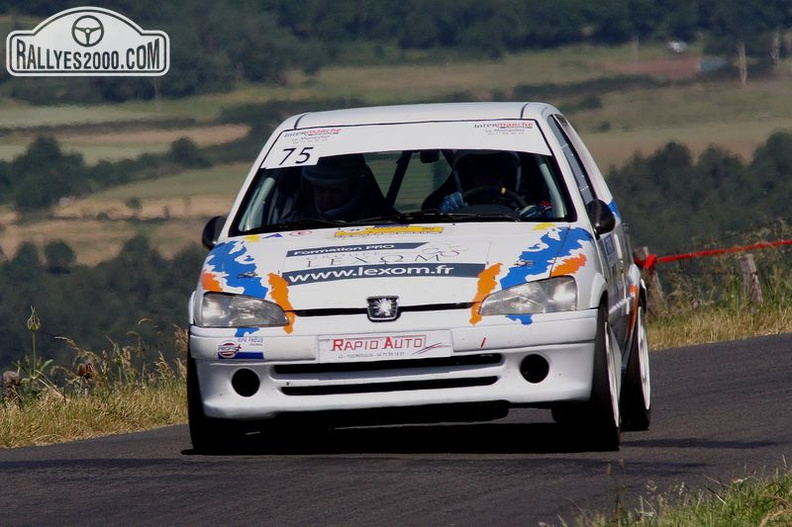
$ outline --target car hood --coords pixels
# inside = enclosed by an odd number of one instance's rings
[[[368,297],[397,296],[401,305],[467,304],[480,301],[493,291],[556,275],[577,273],[592,263],[591,250],[595,241],[586,229],[568,224],[482,223],[463,223],[436,225],[394,225],[269,233],[228,239],[217,245],[205,259],[198,290],[250,295],[274,301],[287,310],[365,307]]]

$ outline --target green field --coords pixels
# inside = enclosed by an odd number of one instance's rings
[[[247,175],[251,165],[250,163],[238,163],[239,164],[222,165],[204,169],[188,170],[176,175],[154,180],[143,181],[98,192],[85,198],[83,202],[118,201],[125,201],[131,198],[137,198],[141,200],[183,198],[204,195],[235,195]]]

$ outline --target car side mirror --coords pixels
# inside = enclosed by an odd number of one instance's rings
[[[203,230],[201,240],[204,247],[210,250],[216,246],[221,231],[224,226],[226,218],[222,216],[215,216],[208,221]]]
[[[587,212],[595,232],[598,237],[613,230],[616,224],[616,218],[613,212],[606,203],[599,199],[595,199],[586,206]]]

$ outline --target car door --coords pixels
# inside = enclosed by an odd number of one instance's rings
[[[627,271],[625,263],[624,227],[621,219],[617,213],[615,229],[601,235],[596,241],[603,259],[603,267],[608,284],[609,306],[609,321],[622,350],[625,349],[628,327],[629,302],[627,300]],[[560,144],[565,158],[570,166],[582,199],[587,206],[596,199],[600,199],[610,206],[613,200],[609,193],[603,191],[603,184],[596,179],[601,177],[596,166],[592,166],[593,160],[577,134],[565,118],[558,113],[549,117],[549,125]]]

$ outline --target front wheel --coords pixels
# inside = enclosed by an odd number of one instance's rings
[[[607,309],[604,304],[599,307],[596,331],[591,395],[588,402],[575,404],[571,403],[554,407],[552,411],[553,418],[560,424],[572,427],[579,438],[598,450],[618,450],[620,442],[620,414],[618,400],[618,378],[619,372],[616,363],[616,355],[613,349],[607,315]]]
[[[621,394],[620,404],[623,421],[622,426],[624,430],[635,431],[649,430],[651,418],[651,383],[649,363],[649,352],[645,320],[645,306],[639,303],[630,351]]]
[[[236,438],[241,435],[235,423],[231,421],[206,417],[204,413],[199,388],[195,361],[188,352],[187,365],[187,398],[189,429],[191,441],[194,449],[199,452],[214,451],[231,446]]]

